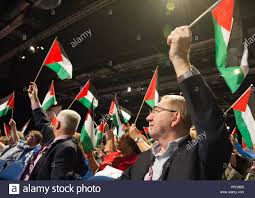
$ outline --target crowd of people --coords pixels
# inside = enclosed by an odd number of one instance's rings
[[[189,58],[192,39],[191,31],[186,25],[175,29],[167,38],[167,43],[170,47],[169,58],[174,68],[182,95],[164,95],[146,118],[149,124],[149,134],[153,141],[149,141],[137,128],[135,124],[126,125],[125,134],[118,138],[114,136],[113,131],[109,126],[105,127],[104,136],[99,146],[94,151],[86,152],[80,142],[80,135],[77,131],[81,118],[77,112],[69,109],[61,111],[57,116],[56,122],[53,128],[48,116],[41,106],[38,96],[38,89],[35,83],[31,83],[28,90],[35,126],[35,130],[30,131],[26,137],[16,129],[16,122],[11,118],[10,123],[12,135],[8,139],[1,137],[0,148],[0,179],[23,180],[56,180],[75,179],[90,180],[97,177],[96,173],[102,171],[109,166],[124,172],[115,180],[141,180],[145,181],[156,180],[212,180],[231,179],[246,180],[255,179],[255,147],[249,151],[242,149],[227,129],[224,121],[223,114],[216,102],[215,96],[196,68],[191,65]]]

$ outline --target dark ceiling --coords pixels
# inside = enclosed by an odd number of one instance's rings
[[[97,89],[99,100],[99,106],[96,111],[97,118],[107,113],[113,96],[117,94],[119,103],[131,111],[134,118],[137,113],[150,80],[157,65],[159,65],[159,95],[174,93],[178,94],[179,90],[176,81],[175,74],[169,62],[167,54],[166,35],[177,26],[189,24],[212,4],[215,0],[100,0],[75,0],[69,1],[63,0],[57,8],[51,9],[43,9],[35,5],[29,4],[24,0],[2,0],[0,8],[0,65],[1,69],[0,76],[0,92],[1,98],[16,90],[16,100],[14,116],[19,120],[18,126],[22,126],[30,116],[30,108],[28,98],[25,91],[30,81],[34,79],[48,51],[53,40],[57,36],[74,67],[73,79],[63,81],[59,80],[52,71],[44,67],[37,81],[40,91],[39,96],[42,101],[53,78],[55,82],[55,88],[58,102],[66,108],[89,78]],[[201,72],[212,88],[222,109],[226,110],[231,104],[253,81],[255,74],[254,66],[255,62],[254,43],[251,47],[251,53],[249,57],[250,71],[242,87],[236,94],[231,94],[215,67],[214,36],[211,14],[209,14],[193,28],[193,40],[191,61]],[[243,0],[239,2],[244,30],[251,36],[255,33],[255,0]],[[71,43],[87,30],[91,30],[91,35],[75,46]],[[149,108],[144,106],[139,121],[140,125],[146,125],[144,120]],[[83,114],[87,113],[81,105],[75,104],[72,108]],[[35,47],[35,54],[28,50],[31,45]],[[126,91],[129,86],[133,89],[130,93]],[[230,115],[229,122],[233,121]],[[172,11],[167,10],[167,5]]]

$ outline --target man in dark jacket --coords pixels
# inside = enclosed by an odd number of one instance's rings
[[[23,176],[23,179],[28,180],[44,180],[71,179],[75,179],[78,174],[84,169],[84,160],[81,151],[78,146],[78,144],[73,138],[73,136],[78,127],[80,120],[80,115],[76,112],[72,110],[62,110],[57,117],[56,126],[52,129],[45,113],[41,108],[40,102],[38,98],[38,91],[37,87],[35,83],[31,83],[28,92],[30,98],[36,127],[41,131],[46,142],[49,140],[49,143],[43,147],[41,151],[34,159],[29,168]]]
[[[169,57],[174,67],[179,85],[183,96],[164,96],[151,112],[146,119],[149,123],[149,133],[158,143],[149,150],[141,153],[135,164],[122,174],[120,179],[125,180],[192,180],[201,179],[205,180],[212,179],[221,179],[223,173],[228,163],[232,148],[224,122],[223,115],[221,110],[216,103],[215,97],[206,83],[203,79],[198,70],[191,66],[189,59],[189,55],[192,37],[192,33],[186,25],[175,29],[169,36],[167,42],[170,47]],[[199,139],[194,140],[190,137],[189,132],[192,121],[198,132]]]

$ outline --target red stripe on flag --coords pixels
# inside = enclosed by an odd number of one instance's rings
[[[48,65],[47,64],[55,63],[58,62],[63,61],[62,55],[61,51],[60,46],[57,40],[54,40],[52,47],[44,63],[44,64]]]
[[[149,133],[149,127],[143,127],[144,132],[147,134]]]
[[[54,117],[53,117],[51,122],[52,126],[56,126],[57,122],[57,117],[54,113]]]
[[[157,90],[157,85],[158,73],[158,69],[156,69],[150,84],[148,88],[147,95],[146,93],[145,100],[150,100],[155,99],[155,90]]]
[[[11,129],[8,124],[4,123],[4,128],[5,136],[8,137],[10,136],[10,133]]]
[[[246,92],[236,103],[232,108],[234,109],[232,110],[242,111],[240,112],[245,112],[246,108],[246,107],[248,104],[249,98],[252,91],[252,89],[253,88],[249,87]]]
[[[52,81],[50,88],[50,95],[55,95],[54,85]]]
[[[12,110],[14,107],[14,95],[13,93],[7,104],[7,106],[9,106]]]
[[[90,83],[88,80],[87,82],[80,93],[79,94],[76,99],[77,100],[78,100],[85,97],[87,94],[90,87]]]
[[[231,31],[233,15],[234,7],[234,0],[223,0],[212,10],[212,14],[215,19],[219,25],[223,27],[229,31]]]

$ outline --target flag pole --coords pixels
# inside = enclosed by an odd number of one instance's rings
[[[23,135],[28,126],[31,120],[32,119],[29,119],[22,128],[21,131],[23,133]]]
[[[93,120],[94,125],[97,127],[98,126],[96,122]]]
[[[13,119],[14,109],[14,104],[15,104],[14,102],[12,110],[11,119]],[[13,101],[15,96],[15,91],[13,91]]]
[[[216,2],[209,8],[204,12],[197,18],[189,25],[189,28],[191,28],[197,23],[206,15],[214,8],[222,1],[220,0],[219,0]]]
[[[76,96],[67,109],[70,109],[73,104],[76,100],[77,98],[83,90],[84,88],[84,86]],[[85,85],[90,81],[89,79]],[[93,103],[92,104],[93,106]]]
[[[253,84],[251,84],[247,89],[235,102],[235,103],[232,104],[231,107],[228,108],[227,111],[224,112],[224,116],[226,116],[228,112],[232,109],[233,105],[234,107],[235,105],[239,100],[241,98],[246,94],[249,89],[249,88],[253,87]]]
[[[49,54],[49,53],[51,50],[55,41],[57,40],[57,37],[55,37],[54,41],[53,41],[49,50],[45,58],[44,59],[42,64],[33,82],[35,83],[37,79],[39,77],[39,73],[40,74],[42,69],[44,65],[44,63]]]
[[[148,91],[153,79],[153,76],[152,78],[149,85],[145,94],[141,105],[138,112],[134,122],[135,125],[137,121],[140,114],[142,108],[145,101],[145,98],[148,92]],[[154,75],[157,70],[159,66],[157,66],[155,71],[153,75],[154,77]]]

